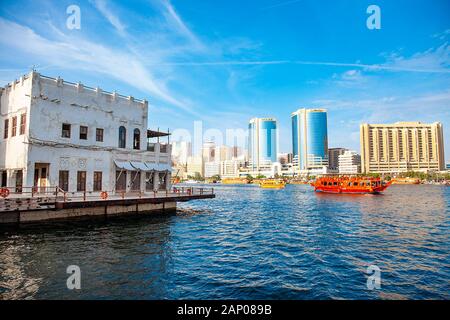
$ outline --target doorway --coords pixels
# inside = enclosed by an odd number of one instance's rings
[[[47,188],[49,187],[49,168],[50,164],[46,163],[35,163],[34,178],[34,185],[33,185],[36,189],[37,192],[41,193],[45,193]]]

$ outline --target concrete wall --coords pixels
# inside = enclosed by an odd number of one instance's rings
[[[154,204],[148,203],[144,204],[122,205],[116,205],[104,207],[99,207],[79,208],[73,209],[51,210],[22,211],[3,213],[0,216],[0,224],[8,224],[27,223],[54,220],[96,217],[109,217],[127,215],[140,215],[157,212],[172,212],[176,210],[176,202],[166,202],[168,203]]]

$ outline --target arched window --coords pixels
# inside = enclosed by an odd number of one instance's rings
[[[134,131],[133,140],[133,149],[138,150],[140,150],[140,130],[136,128]]]
[[[119,148],[126,148],[126,128],[123,126],[122,125],[119,129]]]

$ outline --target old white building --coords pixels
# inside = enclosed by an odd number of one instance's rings
[[[78,83],[67,82],[60,78],[51,78],[32,72],[0,89],[0,185],[12,188],[19,191],[35,186],[42,187],[58,187],[69,192],[98,191],[150,191],[170,188],[171,152],[170,145],[159,143],[159,137],[167,134],[148,130],[148,102],[120,95],[115,92],[107,92],[97,88],[91,88]],[[150,143],[148,138],[158,138],[158,143]]]

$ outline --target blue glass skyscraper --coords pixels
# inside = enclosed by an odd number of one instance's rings
[[[293,160],[294,168],[301,170],[307,170],[317,168],[321,168],[328,165],[328,148],[327,125],[327,113],[325,109],[300,109],[291,114],[292,128]]]
[[[265,168],[270,167],[273,163],[277,161],[277,123],[275,119],[271,118],[252,118],[249,123],[249,138],[248,143],[249,167],[254,170],[258,170],[261,168]]]

